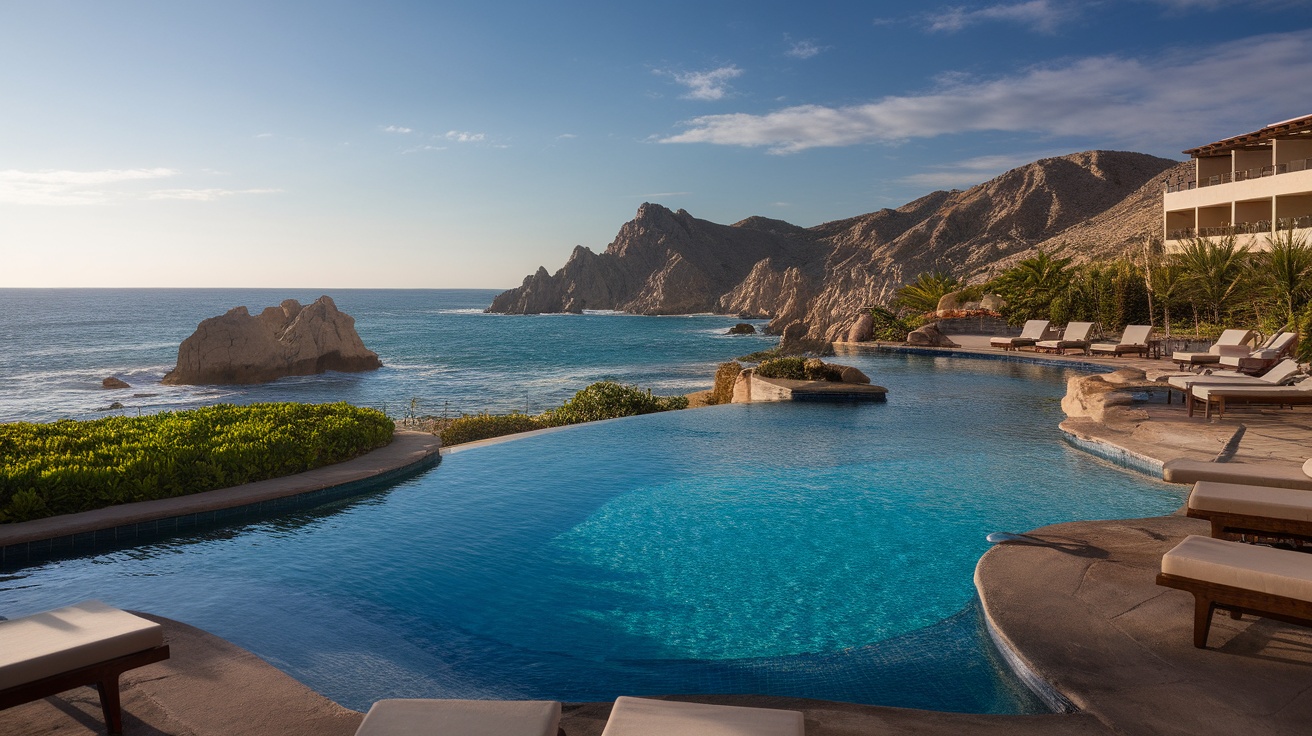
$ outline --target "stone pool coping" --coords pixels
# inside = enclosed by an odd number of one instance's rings
[[[54,557],[85,552],[209,524],[250,519],[271,513],[321,504],[337,498],[360,494],[379,484],[393,481],[427,468],[440,461],[440,439],[432,434],[398,429],[388,445],[351,460],[292,475],[179,497],[118,505],[95,510],[11,524],[0,525],[0,567],[37,562]]]

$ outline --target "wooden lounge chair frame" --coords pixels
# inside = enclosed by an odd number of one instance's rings
[[[1193,395],[1192,390],[1185,395],[1188,406],[1188,416],[1194,416],[1195,404],[1200,402],[1205,407],[1204,419],[1210,419],[1213,405],[1217,408],[1218,419],[1223,418],[1227,404],[1258,405],[1285,407],[1292,407],[1300,405],[1312,405],[1312,390],[1301,390],[1279,391],[1275,389],[1288,387],[1271,387],[1271,390],[1253,390],[1250,385],[1250,390],[1218,391],[1213,389],[1206,400]]]
[[[1110,354],[1118,358],[1123,355],[1133,353],[1145,358],[1149,350],[1149,344],[1152,340],[1153,327],[1145,325],[1132,325],[1126,327],[1119,339],[1113,343],[1095,343],[1090,345],[1087,353],[1092,354]],[[1134,342],[1130,343],[1124,342],[1126,334],[1132,329],[1147,330],[1143,333],[1144,343]]]
[[[1191,507],[1186,510],[1186,516],[1210,521],[1211,527],[1211,537],[1219,539],[1232,539],[1242,536],[1255,536],[1269,538],[1294,538],[1304,542],[1312,542],[1312,522],[1300,520],[1197,509]]]
[[[1037,342],[1034,347],[1036,352],[1043,352],[1050,351],[1063,356],[1067,350],[1080,349],[1085,356],[1089,354],[1091,341],[1089,334],[1093,331],[1094,323],[1074,322],[1068,324],[1063,331],[1063,336],[1057,339]],[[1072,327],[1076,326],[1075,331],[1082,331],[1084,336],[1082,339],[1068,339],[1072,331]],[[1042,343],[1050,343],[1046,345]]]
[[[170,655],[169,645],[160,646],[104,661],[5,689],[0,691],[0,710],[48,697],[82,686],[95,685],[99,693],[103,714],[110,735],[122,734],[122,716],[119,678],[126,671],[168,659]]]
[[[996,347],[1008,351],[1018,351],[1022,347],[1033,347],[1037,342],[1047,339],[1050,335],[1055,334],[1051,328],[1049,320],[1028,320],[1023,327],[1020,335],[1015,337],[991,337],[990,342],[990,347]],[[1037,337],[1028,336],[1025,331],[1035,329],[1039,333]]]
[[[1196,648],[1206,648],[1213,614],[1218,609],[1229,612],[1232,618],[1238,620],[1244,613],[1302,626],[1312,627],[1312,603],[1282,596],[1163,573],[1158,573],[1156,580],[1157,584],[1191,593],[1195,599],[1193,643]]]

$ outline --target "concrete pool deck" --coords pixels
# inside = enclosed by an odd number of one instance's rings
[[[1033,672],[1082,710],[1071,714],[1008,716],[957,714],[763,696],[689,696],[690,701],[797,709],[805,713],[807,736],[855,736],[859,734],[1195,734],[1228,731],[1257,734],[1305,733],[1312,718],[1312,630],[1247,616],[1238,621],[1217,614],[1209,650],[1192,647],[1192,597],[1154,585],[1162,554],[1189,533],[1206,533],[1207,523],[1175,515],[1150,519],[1066,523],[1029,532],[1045,544],[994,546],[979,562],[975,580],[986,616],[997,634]],[[156,618],[164,623],[174,658],[126,674],[123,688],[126,732],[134,736],[162,734],[352,734],[362,717],[317,694],[249,652],[184,624]],[[1232,462],[1299,462],[1312,452],[1312,411],[1239,411],[1220,422],[1186,418],[1180,405],[1153,404],[1146,423],[1171,430],[1147,434],[1086,427],[1097,439],[1161,461],[1192,451],[1206,458],[1222,451],[1215,437],[1231,438],[1244,426],[1229,456]],[[84,688],[0,712],[0,732],[7,734],[103,734],[95,690]],[[611,703],[566,704],[561,725],[566,736],[599,736]],[[1168,361],[1071,357],[1068,361],[1104,364],[1108,367],[1165,368]]]

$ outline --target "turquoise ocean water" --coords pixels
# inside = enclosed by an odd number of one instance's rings
[[[497,411],[540,411],[555,406],[591,382],[606,379],[636,384],[660,394],[684,393],[709,387],[717,362],[773,345],[775,338],[723,334],[737,319],[719,316],[649,318],[619,314],[516,316],[483,314],[497,290],[339,290],[145,289],[0,289],[0,421],[36,421],[103,416],[111,402],[120,401],[128,414],[183,408],[224,401],[236,403],[276,400],[318,402],[344,400],[402,416],[416,398],[422,413]],[[202,320],[245,305],[254,313],[292,297],[307,304],[325,292],[352,318],[366,346],[378,353],[385,367],[376,372],[291,378],[256,387],[169,387],[158,382],[176,363],[177,347]],[[99,383],[110,374],[128,381],[132,390],[106,391]]]

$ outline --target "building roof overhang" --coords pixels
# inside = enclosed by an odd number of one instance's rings
[[[1273,139],[1294,135],[1308,135],[1312,138],[1312,115],[1306,115],[1266,126],[1260,130],[1232,137],[1182,152],[1197,158],[1265,144]]]

